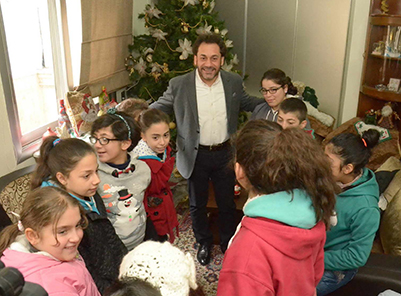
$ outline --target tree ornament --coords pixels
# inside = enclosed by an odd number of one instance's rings
[[[158,15],[162,14],[163,16],[163,13],[153,5],[147,5],[146,7],[147,9],[145,11],[146,15],[148,15],[150,19],[151,18],[156,17],[154,18],[160,19],[160,16]]]
[[[169,124],[169,128],[171,129],[175,129],[176,127],[176,125],[172,120]]]
[[[150,63],[153,61],[153,57],[152,54],[148,54],[146,57],[146,61]]]
[[[209,2],[207,1],[205,1],[202,3],[203,9],[207,9],[208,5],[209,7]]]
[[[186,34],[187,33],[189,32],[189,25],[187,23],[183,22],[180,24],[182,24],[181,31]]]
[[[185,38],[184,40],[180,39],[178,41],[180,46],[177,48],[176,49],[177,52],[182,52],[182,53],[179,58],[181,60],[185,60],[187,59],[189,54],[192,54],[192,42]]]
[[[156,72],[152,72],[152,76],[154,77],[156,84],[158,82],[161,75],[160,73]]]
[[[167,63],[163,63],[163,68],[162,68],[164,73],[168,74],[170,71],[169,72],[168,64]]]
[[[215,34],[219,34],[220,32],[218,28],[215,28],[214,31]]]

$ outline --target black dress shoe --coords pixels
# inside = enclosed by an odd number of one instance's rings
[[[200,244],[198,250],[197,255],[197,259],[201,265],[205,266],[205,265],[209,264],[210,260],[210,247],[206,244]]]

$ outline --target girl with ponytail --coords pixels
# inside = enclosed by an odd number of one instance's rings
[[[332,177],[329,164],[321,148],[310,136],[300,129],[289,129],[281,130],[279,124],[265,120],[254,120],[248,122],[239,133],[234,142],[235,152],[235,171],[237,180],[249,193],[249,198],[243,209],[244,217],[225,254],[217,291],[217,296],[234,295],[275,295],[279,296],[296,295],[314,295],[317,285],[323,274],[324,268],[323,250],[327,227],[334,209],[336,185]]]
[[[297,95],[297,88],[293,85],[290,77],[286,76],[285,72],[277,68],[273,68],[265,72],[261,80],[261,86],[260,93],[264,96],[265,102],[257,106],[252,113],[251,120],[258,119],[266,119],[270,121],[277,122],[278,109],[281,103],[285,99],[287,95]]]
[[[331,221],[332,227],[327,233],[327,237],[325,245],[325,272],[317,288],[317,296],[326,295],[346,284],[355,276],[359,267],[365,265],[370,253],[375,235],[379,226],[380,212],[378,207],[379,195],[379,188],[373,172],[364,166],[368,164],[371,153],[371,149],[378,143],[380,135],[378,131],[372,129],[364,132],[362,136],[349,133],[340,134],[333,138],[325,147],[325,152],[331,164],[332,173],[342,191],[337,197],[336,212]]]

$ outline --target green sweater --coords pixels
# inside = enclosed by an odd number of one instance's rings
[[[328,231],[325,247],[325,269],[333,271],[355,269],[365,265],[370,253],[375,235],[379,226],[380,218],[380,212],[378,207],[379,195],[379,189],[374,174],[371,170],[364,168],[362,176],[347,189],[338,195],[336,204],[337,224]]]

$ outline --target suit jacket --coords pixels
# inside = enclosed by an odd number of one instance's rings
[[[184,178],[189,178],[192,173],[198,149],[200,137],[200,132],[196,96],[195,75],[195,70],[187,74],[176,77],[170,80],[168,88],[160,98],[149,107],[159,109],[171,115],[174,111],[177,127],[177,167],[179,171]],[[220,70],[225,93],[228,128],[229,136],[236,132],[238,123],[238,116],[240,111],[253,111],[257,105],[263,103],[263,99],[251,97],[244,91],[242,78],[237,74],[227,72]]]

